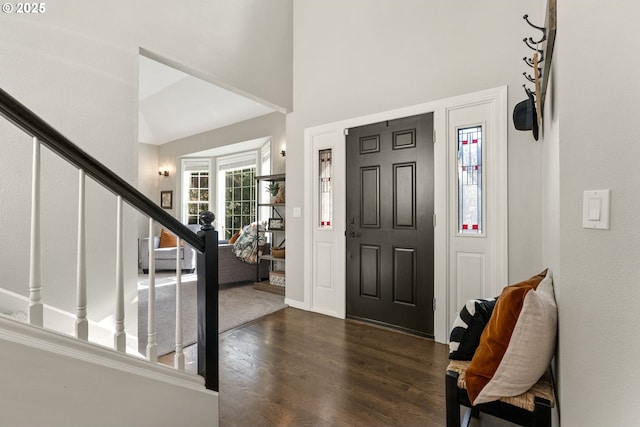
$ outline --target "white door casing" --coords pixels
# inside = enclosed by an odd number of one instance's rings
[[[500,117],[495,100],[486,100],[475,103],[451,107],[446,110],[448,154],[450,168],[449,177],[449,227],[448,231],[449,251],[449,292],[448,296],[449,308],[448,324],[452,325],[457,313],[467,300],[497,296],[508,281],[507,248],[507,174],[506,141],[500,138]],[[458,233],[458,204],[457,133],[459,128],[482,126],[483,138],[483,233],[478,235]]]
[[[346,291],[344,290],[345,258],[346,245],[344,232],[346,227],[346,208],[345,203],[346,185],[333,185],[333,223],[331,227],[319,228],[319,187],[318,183],[319,169],[319,151],[327,149],[332,149],[332,161],[334,173],[339,171],[340,177],[344,176],[346,157],[344,139],[344,133],[342,129],[328,133],[318,134],[311,136],[313,158],[311,171],[315,181],[311,192],[315,207],[311,210],[313,235],[312,242],[313,246],[312,250],[313,256],[311,267],[313,271],[311,275],[312,280],[310,304],[310,310],[340,318],[345,318],[346,302]]]
[[[436,216],[434,234],[435,255],[434,260],[434,334],[436,342],[447,343],[451,323],[459,307],[460,298],[473,294],[473,298],[495,295],[508,282],[507,219],[507,87],[503,86],[465,95],[304,129],[304,227],[305,231],[304,254],[304,301],[287,301],[290,305],[344,319],[346,310],[345,208],[346,178],[345,152],[346,146],[345,129],[404,117],[433,112],[435,133],[434,160],[434,210]],[[456,236],[457,173],[456,164],[456,128],[481,123],[486,127],[485,186],[486,238],[460,238]],[[327,148],[333,149],[333,228],[329,230],[317,227],[318,197],[318,151]],[[460,255],[462,262],[455,262]]]

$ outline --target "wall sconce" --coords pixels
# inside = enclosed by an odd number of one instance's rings
[[[282,149],[280,153],[282,157],[285,157],[286,155],[286,146],[284,145],[282,145]]]
[[[158,174],[162,176],[168,177],[169,175],[169,170],[166,168],[160,168]]]

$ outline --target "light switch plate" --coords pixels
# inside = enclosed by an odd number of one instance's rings
[[[610,230],[610,190],[590,190],[588,191],[584,191],[583,198],[583,228],[590,229],[599,229]]]
[[[299,207],[294,207],[293,210],[293,217],[301,217],[301,208]]]

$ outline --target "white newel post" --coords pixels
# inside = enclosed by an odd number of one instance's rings
[[[37,137],[33,137],[32,186],[31,234],[30,239],[30,258],[29,281],[29,307],[28,311],[29,323],[36,326],[43,327],[43,306],[41,297],[42,291],[41,257],[40,210],[40,143]]]
[[[114,337],[114,346],[117,351],[122,352],[126,352],[126,343],[124,303],[124,282],[123,259],[123,204],[121,196],[117,196],[117,214],[116,245],[116,296],[115,325],[116,329]]]
[[[176,333],[175,337],[176,343],[176,347],[174,359],[174,367],[179,370],[184,371],[185,367],[185,358],[183,350],[183,325],[182,302],[182,285],[181,281],[182,267],[180,252],[181,246],[181,239],[177,237],[177,242],[176,253],[177,251],[176,262]]]
[[[78,219],[77,242],[77,257],[76,296],[77,313],[75,323],[76,337],[81,340],[88,340],[87,300],[86,281],[86,238],[85,215],[85,171],[79,168],[78,199]]]
[[[148,272],[149,276],[148,297],[148,330],[147,357],[149,361],[157,362],[158,356],[156,333],[156,321],[155,304],[156,300],[155,295],[155,269],[154,236],[153,234],[154,222],[153,218],[149,218],[149,268]]]

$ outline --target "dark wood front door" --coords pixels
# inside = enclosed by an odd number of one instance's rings
[[[422,335],[433,336],[433,295],[434,257],[433,200],[434,196],[433,171],[433,114],[425,114],[349,129],[347,140],[347,227],[346,234],[347,316],[371,321],[399,328]]]

